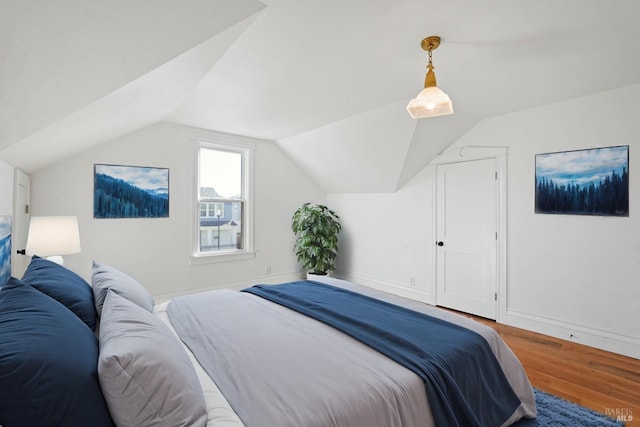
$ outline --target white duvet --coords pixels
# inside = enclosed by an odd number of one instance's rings
[[[355,291],[360,293],[437,317],[470,329],[484,337],[488,342],[514,390],[520,399],[522,404],[504,425],[508,425],[524,416],[529,417],[534,417],[536,413],[534,395],[530,384],[522,366],[513,353],[495,331],[468,318],[421,303],[360,286],[346,281],[327,277],[320,280],[331,285]],[[234,427],[243,426],[242,422],[218,387],[199,364],[191,351],[185,346],[186,351],[194,365],[204,393],[207,404],[208,418],[207,426]],[[177,336],[167,314],[167,309],[169,302],[157,305],[154,309],[154,313],[162,319]],[[429,420],[425,425],[430,425]]]
[[[207,405],[208,420],[207,427],[244,427],[244,425],[214,382],[207,374],[197,361],[195,357],[188,347],[184,347],[195,369],[203,391]],[[165,302],[154,306],[154,314],[158,316],[170,329],[175,336],[179,339],[167,315],[167,309],[169,302]]]

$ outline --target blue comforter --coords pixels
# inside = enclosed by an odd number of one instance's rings
[[[499,426],[507,420],[521,403],[509,384],[490,347],[484,338],[472,331],[439,319],[350,291],[317,282],[300,281],[277,285],[257,285],[244,290],[321,321],[359,340],[414,372],[423,379],[436,426]]]

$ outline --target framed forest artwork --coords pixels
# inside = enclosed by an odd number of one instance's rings
[[[169,169],[163,168],[101,164],[94,164],[94,218],[164,218],[169,217]]]
[[[11,276],[11,234],[11,216],[0,216],[0,286],[1,288]]]
[[[561,214],[629,217],[629,145],[599,148],[540,154],[535,155],[535,212],[543,214]]]

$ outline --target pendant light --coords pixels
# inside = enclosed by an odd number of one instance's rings
[[[425,81],[424,88],[415,98],[411,100],[407,106],[407,110],[412,118],[416,119],[444,115],[452,114],[453,110],[452,103],[448,95],[439,89],[436,85],[436,79],[432,62],[432,51],[436,49],[440,44],[440,37],[436,36],[431,36],[422,40],[421,45],[424,50],[428,51],[429,59]]]

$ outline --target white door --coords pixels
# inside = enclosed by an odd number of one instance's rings
[[[23,276],[30,260],[28,256],[18,253],[18,251],[25,249],[29,224],[30,214],[30,177],[20,170],[15,168],[14,179],[13,220],[12,233],[12,275],[19,278]]]
[[[436,240],[436,258],[437,304],[442,306],[496,320],[498,283],[497,270],[498,229],[497,178],[497,164],[495,158],[437,165],[436,201]]]

